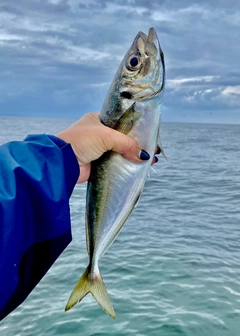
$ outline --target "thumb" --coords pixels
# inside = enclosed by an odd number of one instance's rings
[[[125,158],[132,161],[136,162],[140,162],[145,161],[150,159],[150,155],[144,149],[140,148],[136,140],[126,135],[115,130],[112,130],[112,136],[108,138],[110,141],[108,145],[107,144],[108,149],[120,154]]]

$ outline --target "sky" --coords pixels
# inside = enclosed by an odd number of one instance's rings
[[[178,122],[240,123],[240,0],[186,0],[182,1],[178,0],[98,0],[0,0],[0,115],[79,119],[86,112],[100,111],[106,94],[116,71],[124,55],[139,31],[147,33],[150,27],[154,27],[157,32],[165,57],[167,79],[164,95],[162,121]]]

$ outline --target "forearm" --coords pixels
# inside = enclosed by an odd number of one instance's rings
[[[1,297],[0,304],[0,320],[20,304],[37,284],[71,240],[71,234],[69,200],[75,184],[79,176],[79,166],[70,145],[56,138],[45,135],[28,136],[23,142],[12,142],[0,147],[0,293]]]

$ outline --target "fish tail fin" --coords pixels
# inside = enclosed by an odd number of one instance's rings
[[[101,276],[99,272],[92,277],[90,271],[88,267],[83,274],[72,292],[66,305],[65,310],[66,311],[72,308],[76,303],[81,301],[87,294],[91,292],[91,293],[97,302],[102,308],[108,314],[115,319],[116,317],[115,313],[109,298],[108,294]]]

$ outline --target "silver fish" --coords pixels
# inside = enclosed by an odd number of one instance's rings
[[[111,317],[116,317],[98,268],[98,261],[115,239],[134,208],[142,192],[154,154],[155,149],[158,145],[164,155],[160,141],[160,110],[165,81],[164,57],[155,30],[150,28],[148,36],[142,32],[138,33],[130,48],[123,59],[111,85],[100,114],[100,118],[103,124],[126,134],[136,139],[140,147],[147,151],[151,156],[150,160],[138,164],[128,161],[120,155],[111,151],[107,152],[100,158],[92,163],[90,176],[87,189],[86,222],[86,230],[87,248],[89,256],[89,264],[73,291],[67,303],[65,310],[69,309],[91,292],[98,303]]]

